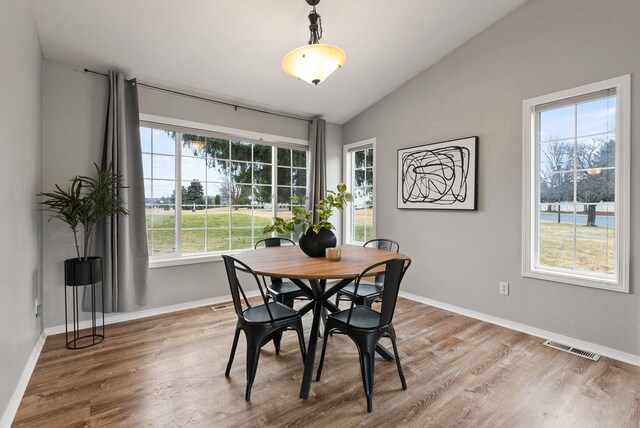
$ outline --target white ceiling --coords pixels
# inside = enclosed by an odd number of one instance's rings
[[[322,42],[337,45],[347,52],[346,65],[316,87],[286,75],[280,68],[281,59],[289,50],[307,43],[309,35],[307,15],[311,7],[303,0],[55,0],[31,0],[32,7],[44,57],[79,67],[103,71],[116,68],[138,77],[143,82],[154,83],[284,112],[308,116],[320,115],[332,122],[343,124],[524,3],[524,0],[323,0],[316,7],[323,19],[324,35]]]

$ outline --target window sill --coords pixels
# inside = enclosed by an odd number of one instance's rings
[[[149,265],[149,269],[153,269],[176,266],[196,264],[204,263],[221,262],[222,260],[222,252],[217,254],[204,254],[200,255],[159,258],[150,258]],[[229,255],[233,255],[247,250],[237,250],[223,253]]]
[[[618,292],[625,293],[629,293],[629,290],[624,285],[613,280],[602,279],[569,273],[551,271],[539,269],[530,269],[523,272],[522,276],[524,277],[549,281],[567,284]]]

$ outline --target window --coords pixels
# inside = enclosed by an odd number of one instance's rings
[[[375,237],[375,139],[372,139],[347,145],[344,148],[345,179],[347,187],[354,197],[353,203],[347,205],[345,220],[345,242],[360,245]]]
[[[524,101],[525,187],[523,253],[523,276],[619,291],[628,292],[629,170],[629,75]]]
[[[304,196],[306,192],[306,180],[307,150],[274,146],[199,130],[180,128],[143,122],[140,131],[142,147],[149,254],[154,259],[202,255],[252,248],[255,242],[269,236],[262,233],[263,226],[270,224],[274,215],[286,216],[291,209],[290,196],[295,195]]]

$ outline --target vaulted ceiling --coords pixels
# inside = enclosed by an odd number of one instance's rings
[[[309,35],[307,15],[311,7],[303,0],[182,0],[31,0],[44,58],[101,71],[116,68],[147,82],[267,108],[278,111],[308,116],[320,115],[335,123],[344,123],[370,106],[524,3],[524,0],[323,0],[316,8],[322,17],[324,32],[322,42],[337,45],[347,52],[346,65],[316,87],[286,75],[280,68],[281,59],[289,50],[307,43]]]

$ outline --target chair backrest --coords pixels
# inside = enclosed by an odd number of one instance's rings
[[[382,238],[372,239],[366,242],[363,246],[366,247],[371,247],[383,250],[399,252],[399,244],[395,241],[390,239]]]
[[[269,238],[265,238],[260,240],[255,243],[254,247],[255,249],[259,248],[263,243],[265,247],[279,247],[283,242],[292,243],[295,247],[295,242],[290,239],[286,238],[278,237],[271,237]],[[283,282],[282,278],[271,277],[271,284],[278,284]]]
[[[366,242],[362,247],[370,247],[379,249],[383,250],[399,252],[399,244],[395,241],[390,239],[382,238],[372,239]],[[375,284],[379,285],[383,285],[385,278],[384,274],[379,274],[375,276]]]
[[[234,257],[227,255],[222,255],[225,265],[228,280],[235,311],[238,317],[242,319],[244,310],[251,307],[242,286],[239,281],[237,274],[238,270],[251,274],[255,279],[270,318],[273,322],[273,316],[267,303],[267,299],[261,283],[256,273],[247,265]]]
[[[385,279],[382,294],[382,305],[380,313],[380,321],[379,326],[388,325],[392,321],[400,285],[406,271],[409,267],[411,263],[411,259],[407,258],[395,258],[387,261],[377,263],[366,268],[356,279],[355,284],[354,294],[356,294],[360,283],[363,277],[367,276],[370,271],[380,266],[385,265],[385,271],[384,275]],[[355,304],[355,299],[352,299],[350,309],[352,311]],[[351,311],[347,317],[347,323],[350,323]]]

